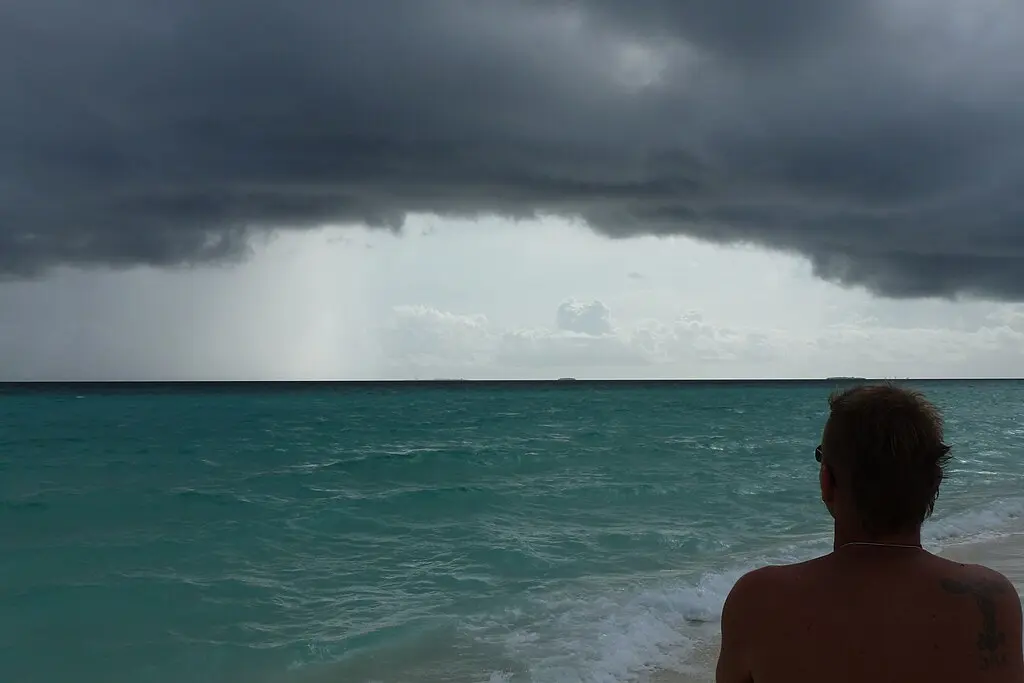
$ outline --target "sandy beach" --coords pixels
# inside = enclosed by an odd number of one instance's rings
[[[1001,572],[1014,583],[1020,593],[1024,594],[1024,530],[994,538],[961,543],[945,547],[937,554],[961,562],[985,565]],[[659,671],[652,674],[649,679],[653,683],[713,683],[714,679],[713,673],[718,651],[718,645],[716,640],[712,645],[692,655],[689,671]]]

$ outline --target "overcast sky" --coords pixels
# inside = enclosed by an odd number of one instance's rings
[[[1010,0],[715,0],[221,0],[107,0],[99,5],[63,0],[10,0],[0,4],[0,379],[254,379],[619,377],[1024,376],[1024,4]]]

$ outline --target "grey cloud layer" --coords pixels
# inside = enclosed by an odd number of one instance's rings
[[[332,220],[398,228],[409,211],[454,215],[554,213],[581,217],[607,235],[686,234],[722,242],[750,242],[807,255],[820,277],[896,296],[974,294],[1024,300],[1024,18],[1021,5],[997,0],[866,0],[856,3],[809,0],[385,0],[246,0],[109,0],[98,5],[61,0],[9,0],[0,6],[0,277],[38,276],[54,265],[178,265],[244,257],[252,235],[272,228],[301,229]]]

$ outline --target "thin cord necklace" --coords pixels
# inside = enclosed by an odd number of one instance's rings
[[[844,547],[853,545],[887,547],[893,547],[917,549],[923,549],[921,544],[903,544],[889,543],[867,542],[859,542],[856,541],[845,543],[839,546],[840,549]]]

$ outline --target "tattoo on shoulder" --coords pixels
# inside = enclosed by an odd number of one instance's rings
[[[999,630],[996,617],[996,596],[1007,592],[1007,588],[1003,583],[991,580],[960,581],[953,579],[942,579],[941,584],[942,588],[951,594],[967,596],[973,598],[981,614],[981,627],[976,644],[981,656],[981,666],[983,670],[1004,666],[1007,661],[1005,646],[1005,632]]]

